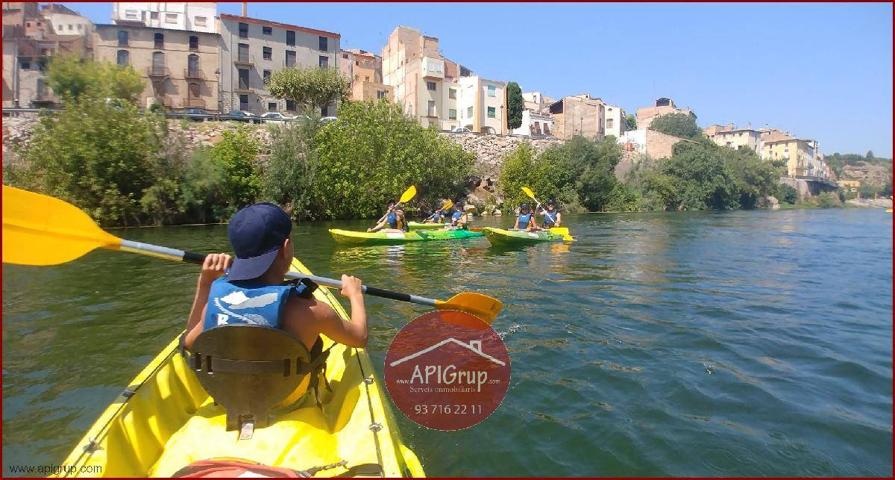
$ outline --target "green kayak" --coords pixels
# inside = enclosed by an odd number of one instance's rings
[[[400,244],[411,242],[462,239],[479,237],[484,236],[482,232],[463,230],[430,230],[403,232],[365,232],[336,229],[328,230],[337,243],[353,245],[377,245]]]
[[[512,230],[489,227],[484,227],[483,232],[492,245],[497,246],[508,246],[521,245],[541,242],[572,241],[573,239],[569,234],[565,235],[551,231],[543,231],[532,232],[520,230]]]
[[[444,227],[445,225],[441,223],[424,223],[411,221],[407,223],[410,230],[431,230],[440,229]]]

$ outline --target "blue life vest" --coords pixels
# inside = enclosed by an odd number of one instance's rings
[[[518,222],[520,230],[521,229],[527,229],[528,226],[531,220],[531,214],[520,214],[518,218]]]
[[[308,290],[308,285],[291,283],[278,285],[268,285],[253,281],[242,281],[230,282],[226,275],[214,281],[211,286],[207,304],[203,330],[229,325],[256,325],[277,328],[282,328],[282,315],[286,304],[292,294],[305,295]]]
[[[452,215],[451,216],[451,220],[452,222],[456,222],[460,220],[463,214],[461,211],[454,211]]]
[[[393,211],[388,213],[387,218],[387,222],[390,228],[395,229],[397,228],[397,214]]]
[[[552,227],[556,224],[557,216],[558,212],[555,210],[551,212],[547,210],[544,210],[544,227]]]

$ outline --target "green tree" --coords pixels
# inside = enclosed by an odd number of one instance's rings
[[[510,81],[507,85],[507,98],[508,120],[508,128],[513,129],[520,128],[522,124],[522,120],[524,105],[524,100],[520,86],[515,82]]]
[[[387,101],[372,102],[346,102],[340,106],[338,120],[319,128],[314,140],[318,157],[313,190],[308,209],[315,217],[336,218],[367,218],[380,215],[387,201],[392,200],[410,185],[416,185],[419,192],[414,202],[434,204],[441,198],[453,198],[465,191],[466,180],[470,175],[475,156],[433,130],[425,128],[403,114],[401,107]]]
[[[702,136],[701,129],[697,126],[696,121],[694,116],[683,113],[673,113],[660,116],[654,119],[650,124],[650,128],[657,131],[682,138],[697,139]]]
[[[48,86],[59,96],[63,99],[76,101],[85,96],[97,98],[108,98],[121,99],[131,102],[135,102],[144,88],[144,82],[139,74],[130,66],[123,67],[107,62],[97,62],[87,59],[82,59],[75,55],[59,55],[52,57],[48,67]]]
[[[222,216],[227,217],[234,212],[255,202],[261,190],[261,180],[255,168],[256,158],[259,151],[258,142],[252,138],[246,128],[242,127],[234,131],[225,131],[222,135],[222,139],[211,148],[208,154],[215,167],[220,170],[223,178],[222,184],[224,193],[221,199],[223,206],[218,211]]]
[[[637,129],[637,125],[636,118],[633,114],[628,114],[625,118],[626,127],[625,127],[627,131],[635,130]]]
[[[312,193],[317,165],[317,153],[315,148],[314,139],[319,123],[313,120],[305,122],[293,122],[278,126],[270,126],[270,155],[262,176],[262,196],[284,207],[297,220],[311,216],[308,207]]]
[[[319,68],[313,67],[305,68],[297,67],[284,69],[274,72],[268,83],[268,89],[272,95],[278,98],[292,100],[307,110],[323,108],[335,101],[341,101],[348,98],[350,82],[336,68]]]
[[[672,157],[664,162],[661,167],[661,175],[654,180],[654,186],[662,190],[666,210],[700,210],[711,209],[722,210],[739,208],[739,190],[736,176],[731,167],[730,162],[726,162],[717,146],[707,143],[680,142],[675,147]]]
[[[777,185],[782,174],[781,168],[770,162],[761,160],[753,150],[747,147],[740,147],[736,152],[723,148],[718,151],[734,176],[736,187],[739,193],[739,208],[751,209],[756,207],[760,199],[772,195],[778,191]]]
[[[164,118],[153,115],[140,115],[133,104],[113,105],[103,99],[82,95],[78,104],[70,104],[55,115],[42,117],[34,129],[30,142],[18,152],[25,166],[15,171],[11,183],[67,200],[83,208],[95,219],[105,225],[141,224],[146,219],[140,203],[147,189],[166,179],[166,168],[157,156],[163,149]]]

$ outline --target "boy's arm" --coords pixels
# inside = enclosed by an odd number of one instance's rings
[[[231,256],[222,253],[220,254],[211,254],[207,255],[203,264],[197,283],[196,291],[186,326],[187,336],[185,340],[187,348],[191,347],[192,341],[202,330],[202,326],[211,285],[216,279],[222,276],[231,263]]]
[[[350,320],[346,322],[331,308],[327,307],[325,311],[318,311],[317,317],[320,327],[320,332],[336,342],[352,347],[362,348],[366,346],[368,337],[367,320],[363,295],[361,288],[361,281],[353,276],[342,275],[343,286],[340,293],[349,299],[351,305],[350,312]]]

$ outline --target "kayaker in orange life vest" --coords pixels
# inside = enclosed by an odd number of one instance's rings
[[[192,307],[187,322],[184,346],[189,350],[195,340],[204,330],[235,324],[254,324],[285,330],[303,343],[310,351],[322,333],[334,341],[353,347],[365,347],[368,337],[366,312],[360,280],[352,276],[342,275],[341,295],[349,299],[351,307],[351,320],[346,322],[328,305],[312,298],[313,287],[305,284],[283,281],[294,257],[294,247],[290,238],[292,223],[288,215],[278,206],[268,203],[260,203],[242,209],[231,218],[228,227],[228,236],[236,258],[224,253],[208,255],[202,267]]]
[[[393,201],[388,204],[387,212],[377,224],[376,226],[367,229],[367,232],[376,232],[381,230],[390,231],[403,231],[405,232],[409,230],[403,208],[397,205]]]

